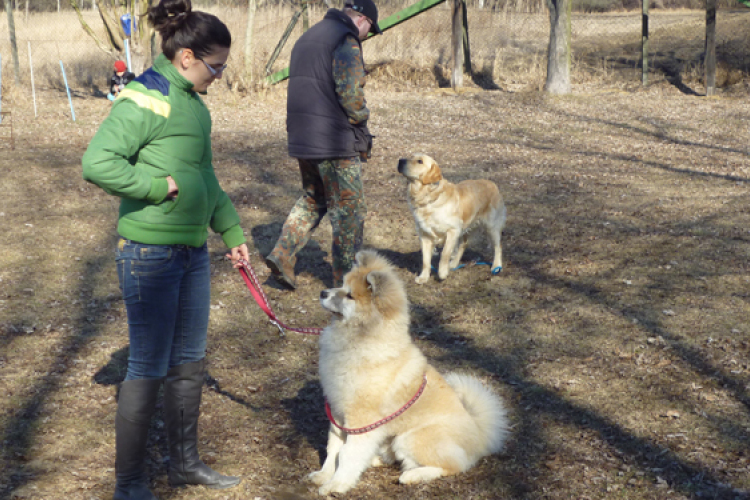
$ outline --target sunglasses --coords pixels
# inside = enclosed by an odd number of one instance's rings
[[[226,63],[221,66],[221,67],[217,69],[206,63],[203,59],[197,58],[198,59],[204,64],[211,74],[213,76],[215,76],[219,74],[224,72],[228,65]]]

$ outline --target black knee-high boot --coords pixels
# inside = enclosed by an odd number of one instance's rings
[[[169,370],[165,383],[164,395],[165,411],[165,421],[167,428],[170,455],[169,478],[171,486],[179,486],[189,484],[200,484],[215,489],[222,489],[234,486],[241,482],[239,477],[225,476],[213,470],[201,461],[197,450],[199,410],[204,379],[204,360],[196,362],[180,365]]]
[[[122,382],[119,394],[118,407],[115,421],[116,435],[116,487],[113,500],[158,500],[149,490],[145,469],[145,459],[147,440],[150,421],[154,411],[161,380],[137,379]]]

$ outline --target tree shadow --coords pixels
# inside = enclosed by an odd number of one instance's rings
[[[83,300],[78,310],[71,311],[72,332],[57,349],[49,370],[46,374],[36,379],[35,383],[26,391],[30,395],[12,417],[8,418],[0,436],[0,440],[3,444],[2,453],[2,465],[0,475],[0,500],[8,500],[16,497],[15,490],[25,485],[36,475],[37,471],[33,465],[23,463],[18,457],[28,456],[35,438],[39,418],[49,398],[58,391],[62,390],[65,376],[74,367],[74,362],[83,352],[89,342],[100,335],[100,327],[107,312],[106,307],[86,308],[87,301]],[[111,256],[107,254],[85,260],[83,268],[83,278],[74,296],[93,297],[94,293],[89,288],[92,283],[97,283],[100,279],[102,269],[111,263]],[[10,344],[11,338],[5,337],[1,346],[4,351]],[[107,244],[114,248],[116,239],[111,237]],[[106,301],[98,300],[99,305]]]
[[[446,78],[443,73],[443,68],[438,62],[433,66],[432,71],[436,81],[439,88],[451,88],[451,83],[450,79]]]
[[[491,354],[476,346],[473,340],[444,327],[430,318],[440,317],[440,311],[428,306],[419,305],[413,307],[414,319],[421,324],[417,331],[417,338],[431,343],[446,353],[439,361],[479,368],[511,388],[518,398],[514,402],[516,425],[512,434],[513,448],[509,450],[515,463],[522,464],[525,469],[538,471],[543,468],[545,441],[541,431],[545,425],[544,420],[549,419],[561,424],[589,430],[597,434],[602,441],[646,472],[658,470],[659,477],[665,479],[673,490],[678,491],[691,498],[710,498],[735,500],[740,494],[730,486],[725,484],[710,470],[687,462],[670,450],[646,438],[637,436],[617,423],[599,414],[595,411],[568,400],[563,395],[528,378],[523,373],[526,354],[523,350],[510,352],[507,356]],[[509,474],[505,479],[514,493],[513,498],[526,499],[537,498],[536,489],[532,481],[523,474]],[[423,335],[418,332],[427,324],[430,330],[429,335]]]
[[[657,70],[661,70],[664,74],[667,81],[685,95],[699,96],[703,95],[696,92],[696,91],[685,84],[682,79],[681,72],[683,64],[674,59],[669,59],[658,61],[652,66]]]

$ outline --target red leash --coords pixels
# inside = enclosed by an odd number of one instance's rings
[[[336,427],[348,434],[362,434],[373,430],[379,427],[401,415],[415,403],[424,391],[427,383],[426,372],[423,376],[423,381],[417,392],[412,399],[397,411],[389,416],[374,423],[364,427],[352,429],[343,427],[337,423],[333,417],[328,401],[325,402],[325,408],[326,414],[330,422]]]
[[[281,322],[272,310],[267,298],[251,265],[246,260],[240,260],[241,267],[238,269],[252,295],[256,302],[266,314],[269,318],[270,322],[273,324],[284,334],[284,330],[288,330],[303,334],[320,335],[322,328],[293,328]]]

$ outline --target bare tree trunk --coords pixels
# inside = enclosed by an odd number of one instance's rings
[[[110,44],[117,52],[122,52],[124,45],[124,33],[118,21],[113,20],[109,15],[106,9],[100,4],[101,0],[95,0],[100,16],[105,27]],[[117,19],[117,13],[115,13]]]
[[[716,0],[706,0],[706,29],[705,52],[705,56],[704,60],[706,95],[709,96],[715,95],[716,79]]]
[[[473,76],[471,61],[471,57],[468,22],[468,10],[466,0],[461,0],[462,6],[462,21],[463,25],[462,29],[464,60],[464,72]]]
[[[94,41],[99,48],[105,52],[112,54],[113,53],[113,49],[106,47],[104,43],[98,38],[93,30],[83,18],[80,8],[76,0],[70,0],[71,5],[78,17],[81,25],[84,30]]]
[[[248,0],[247,20],[244,53],[245,78],[248,83],[253,81],[254,41],[254,21],[257,8],[257,4],[256,0]]]
[[[550,13],[550,22],[551,26],[548,53],[547,76],[544,90],[552,94],[565,94],[570,93],[571,87],[570,77],[571,55],[571,10],[572,0],[546,0]]]
[[[146,15],[151,4],[151,0],[140,0],[137,2],[138,6],[137,19],[138,19],[137,30],[140,41],[141,50],[144,55],[144,67],[139,69],[144,70],[153,63],[158,54],[159,49],[156,44],[156,34],[152,26],[146,20]]]
[[[452,6],[452,46],[453,64],[451,82],[451,87],[454,89],[461,87],[463,84],[464,60],[463,39],[463,14],[462,10],[465,6],[462,0],[452,0],[451,4]]]
[[[16,84],[20,83],[20,70],[16,37],[13,10],[11,0],[5,0],[5,8],[8,18],[8,27],[13,61],[14,69],[14,75]]]

